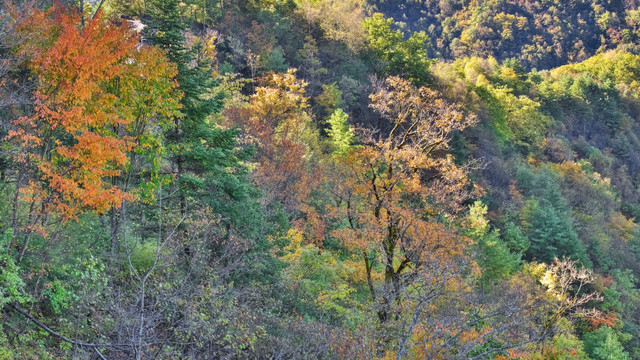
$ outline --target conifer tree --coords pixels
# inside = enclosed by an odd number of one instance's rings
[[[153,0],[149,7],[149,14],[152,19],[145,30],[146,38],[154,44],[166,50],[168,58],[177,65],[178,73],[176,77],[179,87],[183,93],[182,104],[182,116],[174,118],[174,128],[167,137],[177,182],[181,213],[185,215],[190,201],[203,202],[210,206],[218,213],[230,218],[237,218],[230,213],[238,215],[247,214],[245,205],[243,213],[239,211],[239,202],[250,199],[252,191],[245,177],[246,171],[240,164],[250,154],[246,151],[237,151],[236,146],[237,129],[223,129],[215,124],[213,116],[221,110],[223,103],[223,97],[220,92],[215,91],[217,84],[211,62],[200,55],[202,51],[202,44],[196,41],[193,46],[187,46],[185,39],[186,26],[181,15],[178,0]]]
[[[330,128],[326,131],[331,140],[334,148],[334,154],[339,155],[346,155],[352,146],[355,139],[354,129],[349,126],[348,119],[348,115],[341,109],[336,109],[327,121],[330,126]]]

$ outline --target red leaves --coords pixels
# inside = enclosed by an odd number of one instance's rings
[[[150,131],[152,119],[160,115],[174,115],[177,110],[179,97],[173,92],[175,69],[158,49],[140,46],[137,35],[125,24],[104,20],[97,16],[81,27],[80,15],[70,8],[57,7],[47,12],[35,10],[22,23],[18,30],[27,40],[19,51],[31,58],[28,66],[37,80],[35,112],[33,116],[23,117],[13,123],[17,128],[8,135],[23,151],[16,159],[28,165],[34,176],[31,187],[38,185],[40,189],[31,193],[36,201],[51,205],[66,218],[73,217],[79,210],[88,209],[103,213],[127,200],[133,200],[133,195],[115,186],[110,179],[120,176],[129,163],[129,155],[139,143],[136,138]]]

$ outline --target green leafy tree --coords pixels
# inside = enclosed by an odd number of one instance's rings
[[[224,129],[215,124],[215,115],[221,110],[223,97],[222,92],[216,91],[217,81],[213,77],[213,70],[210,62],[201,56],[202,44],[198,43],[187,47],[183,33],[187,29],[179,12],[180,0],[153,0],[149,5],[150,22],[145,31],[149,40],[167,51],[168,58],[177,65],[178,71],[176,78],[180,89],[184,94],[181,103],[183,116],[174,118],[174,128],[167,137],[172,150],[171,156],[175,165],[181,213],[186,213],[189,202],[208,204],[218,213],[234,219],[249,222],[249,218],[259,219],[254,205],[255,192],[251,188],[246,178],[247,169],[240,163],[251,155],[246,151],[238,151],[236,141],[237,129]]]
[[[503,234],[503,237],[507,245],[511,251],[522,254],[529,248],[530,244],[529,240],[523,233],[521,228],[517,226],[514,222],[508,222],[505,226]]]
[[[284,56],[282,47],[279,46],[274,48],[272,52],[269,55],[264,66],[265,70],[272,71],[280,73],[285,72],[289,67]]]
[[[548,201],[544,199],[539,200],[535,198],[525,201],[525,205],[522,211],[522,221],[525,232],[531,243],[526,253],[527,258],[550,263],[556,258],[564,256],[582,260],[583,262],[587,261],[585,250],[576,233],[571,222],[571,217],[567,212],[557,209]]]
[[[352,147],[355,137],[353,128],[349,126],[348,119],[348,115],[341,109],[336,109],[327,121],[330,126],[330,128],[326,131],[331,140],[334,149],[333,153],[341,156],[346,155]]]
[[[383,61],[382,73],[385,75],[398,75],[406,78],[415,84],[422,85],[428,82],[430,77],[429,69],[432,62],[428,59],[426,47],[430,40],[425,32],[416,32],[411,34],[407,40],[404,40],[405,36],[404,32],[400,30],[393,30],[397,26],[392,18],[385,18],[382,13],[377,13],[363,21],[366,37],[366,43],[376,56]]]
[[[475,240],[479,251],[477,255],[477,262],[482,268],[482,277],[484,282],[488,283],[509,277],[517,269],[520,264],[519,255],[510,252],[508,245],[501,239],[499,229],[490,230],[489,223],[485,216],[487,212],[487,206],[477,200],[470,208],[468,219],[470,230],[468,230],[468,236]]]
[[[585,334],[583,338],[585,349],[591,359],[596,360],[629,360],[631,359],[628,353],[624,351],[624,349],[616,333],[609,326],[604,326],[592,332]]]

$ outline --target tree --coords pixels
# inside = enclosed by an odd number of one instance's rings
[[[513,254],[506,243],[501,238],[499,229],[490,230],[488,221],[485,216],[487,212],[487,206],[482,204],[480,201],[476,201],[470,208],[468,219],[470,229],[467,235],[476,241],[476,245],[478,250],[477,259],[478,264],[482,267],[482,281],[489,284],[511,276],[520,265],[520,258],[521,254]]]
[[[327,121],[330,127],[327,131],[327,134],[331,140],[334,148],[333,153],[337,155],[346,155],[350,150],[355,140],[355,136],[353,128],[349,126],[348,119],[348,115],[341,109],[336,109]]]
[[[555,258],[553,262],[549,265],[543,264],[533,264],[529,267],[534,269],[533,273],[537,273],[540,283],[547,287],[547,292],[554,297],[553,309],[548,314],[544,322],[544,326],[549,330],[564,316],[573,317],[581,317],[584,319],[594,319],[601,318],[603,314],[599,311],[593,308],[586,308],[592,302],[601,302],[603,299],[599,292],[588,289],[589,285],[594,283],[594,275],[592,271],[582,266],[578,266],[576,262],[566,257],[560,258]]]
[[[297,0],[298,10],[311,25],[317,24],[322,30],[326,38],[331,40],[344,42],[352,50],[357,51],[361,49],[363,44],[363,32],[362,21],[365,17],[364,12],[365,3],[361,0],[350,0],[346,1],[326,0],[319,1]]]
[[[344,171],[342,183],[336,185],[336,203],[333,213],[346,222],[345,227],[335,230],[332,235],[342,240],[349,249],[361,253],[372,298],[382,304],[377,314],[381,323],[392,320],[395,307],[399,305],[405,288],[422,272],[433,266],[446,270],[448,275],[460,272],[458,258],[463,257],[464,249],[469,243],[467,238],[458,235],[444,224],[438,222],[436,218],[460,211],[463,202],[473,194],[466,168],[457,166],[451,155],[446,154],[452,134],[475,123],[475,116],[465,116],[458,107],[447,103],[434,91],[424,87],[417,88],[399,77],[389,77],[383,88],[371,95],[372,107],[392,123],[392,129],[387,135],[364,134],[362,140],[366,145],[353,151],[341,160]],[[378,261],[383,269],[383,285],[378,289],[374,279]]]
[[[176,71],[159,49],[146,46],[139,47],[138,36],[125,25],[114,21],[104,21],[99,14],[81,25],[80,16],[75,10],[57,6],[46,12],[34,9],[23,21],[19,31],[39,34],[20,46],[20,52],[32,56],[27,65],[39,84],[34,94],[35,104],[34,114],[14,121],[14,128],[9,135],[11,141],[21,149],[15,156],[19,169],[14,209],[13,233],[18,234],[17,214],[19,201],[26,201],[30,212],[21,259],[34,225],[49,215],[60,214],[64,219],[74,218],[80,212],[92,210],[100,214],[121,206],[138,195],[131,189],[112,182],[127,171],[133,157],[159,152],[158,129],[166,124],[160,118],[177,114],[179,94],[172,79]]]
[[[327,75],[328,72],[326,68],[322,67],[322,62],[318,56],[318,50],[317,43],[313,37],[307,36],[304,44],[302,48],[298,50],[297,59],[299,61],[300,65],[301,74],[306,82],[311,84],[312,88],[312,96],[319,82],[322,77]],[[326,91],[326,85],[322,84],[322,88]]]
[[[134,16],[142,16],[145,12],[146,6],[148,1],[144,0],[107,0],[106,5],[110,8],[117,14],[119,14],[133,17]]]
[[[309,165],[318,146],[318,133],[311,121],[307,96],[305,92],[306,82],[296,79],[296,69],[290,69],[287,73],[267,75],[263,81],[263,85],[256,88],[256,92],[249,99],[247,113],[231,119],[232,123],[243,128],[248,142],[256,148],[255,160],[260,164],[253,175],[255,182],[264,190],[263,203],[273,205],[280,203],[285,210],[292,214],[300,211],[300,204],[304,202],[315,181],[308,175]]]
[[[222,108],[224,93],[216,90],[218,82],[214,77],[214,70],[209,52],[214,51],[197,39],[190,44],[186,43],[184,33],[186,26],[180,14],[180,2],[176,0],[153,0],[147,5],[151,20],[145,31],[147,37],[154,44],[167,51],[167,56],[177,67],[176,81],[179,89],[184,94],[181,100],[181,115],[171,117],[173,128],[167,135],[168,145],[176,179],[174,185],[177,190],[181,215],[186,214],[191,201],[194,206],[207,205],[226,218],[241,220],[246,226],[249,215],[247,209],[255,209],[255,192],[251,188],[246,178],[247,171],[241,162],[249,158],[250,153],[238,148],[236,140],[238,133],[238,129],[226,129],[216,124],[215,116]]]
[[[628,353],[624,351],[624,348],[613,329],[607,326],[603,326],[594,331],[584,335],[584,341],[585,349],[591,359],[598,360],[627,360],[631,359]]]
[[[366,38],[366,43],[369,47],[384,63],[382,73],[385,75],[392,75],[405,77],[417,85],[423,85],[430,81],[429,69],[431,64],[427,57],[426,44],[430,41],[428,36],[422,31],[412,33],[408,39],[404,40],[405,36],[404,32],[392,28],[395,24],[394,20],[390,18],[385,19],[382,13],[376,13],[371,17],[367,18],[363,22]]]
[[[33,303],[29,310],[22,308],[25,297],[16,297],[7,305],[58,342],[93,352],[101,359],[105,346],[64,336],[39,320],[35,314],[48,312],[59,314],[69,310],[73,302],[86,301],[73,310],[77,314],[85,310],[90,314],[99,297],[96,293],[88,294],[89,289],[103,290],[107,283],[102,262],[96,262],[91,255],[75,263],[54,269],[66,273],[67,283],[45,276],[44,267],[52,266],[49,257],[59,256],[54,249],[64,238],[65,255],[77,260],[72,254],[81,242],[82,235],[69,238],[61,233],[69,227],[83,228],[82,221],[97,220],[97,215],[124,208],[126,203],[134,200],[149,201],[147,191],[128,180],[137,177],[148,180],[152,188],[159,169],[159,158],[163,152],[162,130],[167,124],[163,119],[177,114],[181,94],[175,90],[175,67],[169,63],[162,50],[141,44],[137,34],[120,21],[103,19],[100,10],[92,17],[83,19],[76,9],[57,4],[46,11],[31,7],[19,21],[15,36],[24,39],[15,50],[27,60],[23,64],[36,84],[33,109],[23,108],[26,115],[13,122],[7,143],[15,147],[14,158],[17,170],[11,229],[13,244],[17,244],[18,251],[9,251],[7,256],[16,256],[7,263],[19,265],[21,272],[36,263],[43,268],[35,283]],[[68,323],[83,326],[92,321],[86,315]],[[93,243],[103,249],[102,237],[94,233]],[[102,338],[100,333],[81,334],[80,338]],[[33,284],[26,272],[22,277],[29,285]],[[40,281],[47,281],[45,288],[37,289]],[[51,356],[57,357],[62,354],[54,349]],[[39,241],[29,244],[37,233]],[[80,251],[90,252],[88,247]]]
[[[550,263],[557,257],[567,256],[580,260],[585,264],[590,264],[583,244],[575,230],[573,215],[571,209],[578,210],[579,208],[574,200],[569,204],[563,193],[571,194],[571,186],[560,186],[558,173],[548,166],[543,166],[536,170],[525,166],[518,169],[517,178],[519,186],[529,198],[525,201],[520,211],[521,226],[523,233],[529,240],[530,244],[525,254],[528,260],[535,260]],[[582,192],[592,186],[590,183],[588,187],[580,185]],[[589,197],[595,200],[600,194]],[[565,165],[565,169],[571,165]]]
[[[587,262],[586,253],[572,225],[568,214],[559,211],[545,200],[539,201],[534,198],[526,201],[522,211],[523,228],[530,241],[530,245],[526,253],[528,258],[549,263],[558,257],[565,256],[575,257]]]

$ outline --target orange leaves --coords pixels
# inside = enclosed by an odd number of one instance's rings
[[[103,213],[127,200],[132,200],[133,196],[115,185],[111,180],[120,176],[129,164],[129,156],[140,143],[141,136],[151,134],[155,127],[163,122],[154,119],[161,115],[170,116],[177,114],[179,96],[174,91],[175,66],[170,65],[160,50],[140,45],[137,36],[126,24],[104,20],[98,15],[81,27],[80,15],[73,9],[56,6],[47,12],[34,9],[30,16],[23,20],[18,31],[28,40],[18,49],[22,54],[31,58],[27,65],[37,79],[35,114],[14,121],[15,129],[9,134],[11,141],[22,147],[23,153],[17,157],[33,171],[32,188],[37,183],[41,191],[31,192],[33,200],[51,204],[66,218],[73,217],[79,211],[89,209]]]
[[[363,255],[368,284],[373,298],[382,302],[378,315],[381,322],[389,321],[394,311],[400,311],[407,295],[402,289],[419,287],[418,282],[443,289],[449,286],[462,287],[458,277],[463,268],[471,263],[466,254],[470,241],[436,220],[436,214],[446,218],[462,208],[462,202],[475,194],[467,175],[468,167],[456,165],[453,156],[446,153],[453,132],[467,127],[475,122],[475,117],[465,117],[458,108],[441,100],[435,92],[423,87],[417,88],[401,78],[393,77],[387,79],[385,87],[371,96],[373,108],[379,111],[391,124],[392,129],[383,136],[366,132],[361,138],[365,145],[337,159],[336,167],[339,180],[333,186],[337,204],[329,210],[331,215],[341,220],[344,226],[331,232],[333,236],[340,239],[351,250]],[[373,284],[374,267],[373,263],[384,266],[384,284]]]
[[[412,143],[416,145],[419,140],[424,151],[432,151],[436,149],[447,149],[450,135],[454,130],[462,130],[476,123],[478,119],[474,116],[465,116],[461,111],[460,106],[451,104],[440,98],[437,92],[425,87],[416,87],[406,80],[399,77],[388,77],[385,82],[385,87],[370,96],[372,102],[371,106],[391,122],[395,126],[389,137],[399,136],[395,145],[398,149],[405,144]]]
[[[453,132],[463,130],[477,122],[477,118],[472,115],[465,116],[459,107],[448,103],[439,97],[438,93],[426,87],[416,87],[400,77],[390,77],[385,82],[385,86],[376,93],[371,95],[372,107],[390,121],[393,127],[388,136],[379,140],[369,139],[371,146],[378,154],[377,161],[388,164],[394,168],[394,175],[399,183],[406,184],[405,191],[410,191],[433,205],[445,206],[447,210],[456,211],[461,210],[460,204],[477,190],[469,191],[468,168],[456,165],[452,156],[443,152],[448,150]]]
[[[254,144],[257,150],[256,159],[260,165],[254,174],[254,178],[264,191],[263,201],[267,203],[280,202],[288,212],[302,212],[311,223],[311,227],[321,232],[324,227],[321,220],[309,206],[305,206],[304,203],[313,186],[319,183],[318,177],[313,176],[309,165],[312,160],[312,152],[318,141],[318,134],[311,121],[305,91],[306,83],[296,78],[294,68],[283,74],[269,74],[263,80],[263,86],[257,87],[255,94],[250,97],[248,110],[239,115],[235,125],[241,125],[250,144]],[[227,114],[233,115],[232,112],[239,112],[239,109],[228,109]],[[248,115],[249,119],[245,121],[242,117]],[[318,236],[314,241],[320,241]]]
[[[56,11],[53,18],[45,17],[39,25],[44,31],[49,31],[59,28],[59,35],[50,47],[36,50],[30,66],[43,82],[56,86],[42,87],[38,90],[38,95],[44,97],[49,101],[55,100],[56,105],[80,106],[96,98],[97,93],[101,93],[104,89],[100,88],[104,81],[109,81],[121,75],[125,69],[123,59],[134,51],[138,41],[136,35],[125,26],[120,26],[115,23],[105,24],[103,20],[98,17],[80,29],[80,15],[74,11],[61,8]],[[33,31],[33,27],[23,28],[23,31]],[[31,51],[28,47],[22,51]]]
[[[419,223],[425,214],[433,214],[438,211],[456,211],[461,209],[462,202],[475,194],[467,175],[468,169],[457,165],[451,155],[444,153],[447,149],[453,131],[461,130],[475,122],[475,116],[465,117],[457,107],[446,103],[432,90],[423,87],[417,88],[401,78],[393,77],[386,80],[386,87],[371,96],[373,102],[372,107],[377,110],[392,123],[393,128],[388,135],[377,139],[370,135],[363,138],[367,145],[341,159],[345,178],[352,180],[337,185],[342,191],[342,196],[361,199],[349,205],[351,219],[363,224],[368,222],[375,226],[387,227],[390,222],[402,227],[404,234]],[[350,188],[345,188],[346,184],[351,184]]]
[[[121,200],[132,200],[132,196],[113,186],[106,185],[101,179],[120,175],[120,171],[128,162],[127,151],[130,147],[126,143],[125,139],[120,139],[112,137],[104,137],[91,132],[87,132],[76,136],[77,143],[72,147],[63,146],[58,143],[52,163],[43,163],[40,169],[52,189],[62,194],[66,203],[75,203],[83,208],[92,208],[98,212],[103,213],[113,207],[119,207]],[[65,163],[65,173],[59,173],[60,163]]]
[[[620,321],[615,312],[611,312],[609,313],[599,313],[595,316],[586,317],[586,319],[590,324],[591,327],[595,329],[599,328],[603,326],[607,326],[613,328],[619,325]]]
[[[456,338],[456,348],[461,349],[481,343],[483,338],[494,329],[487,326],[478,329],[470,328],[466,329],[448,328],[442,324],[432,324],[434,328],[425,328],[421,326],[416,327],[411,335],[413,344],[420,344],[413,347],[404,358],[413,360],[424,359],[435,359],[442,360],[454,358],[453,354],[442,350],[446,348],[446,343],[452,338]],[[392,356],[393,360],[398,356]]]

